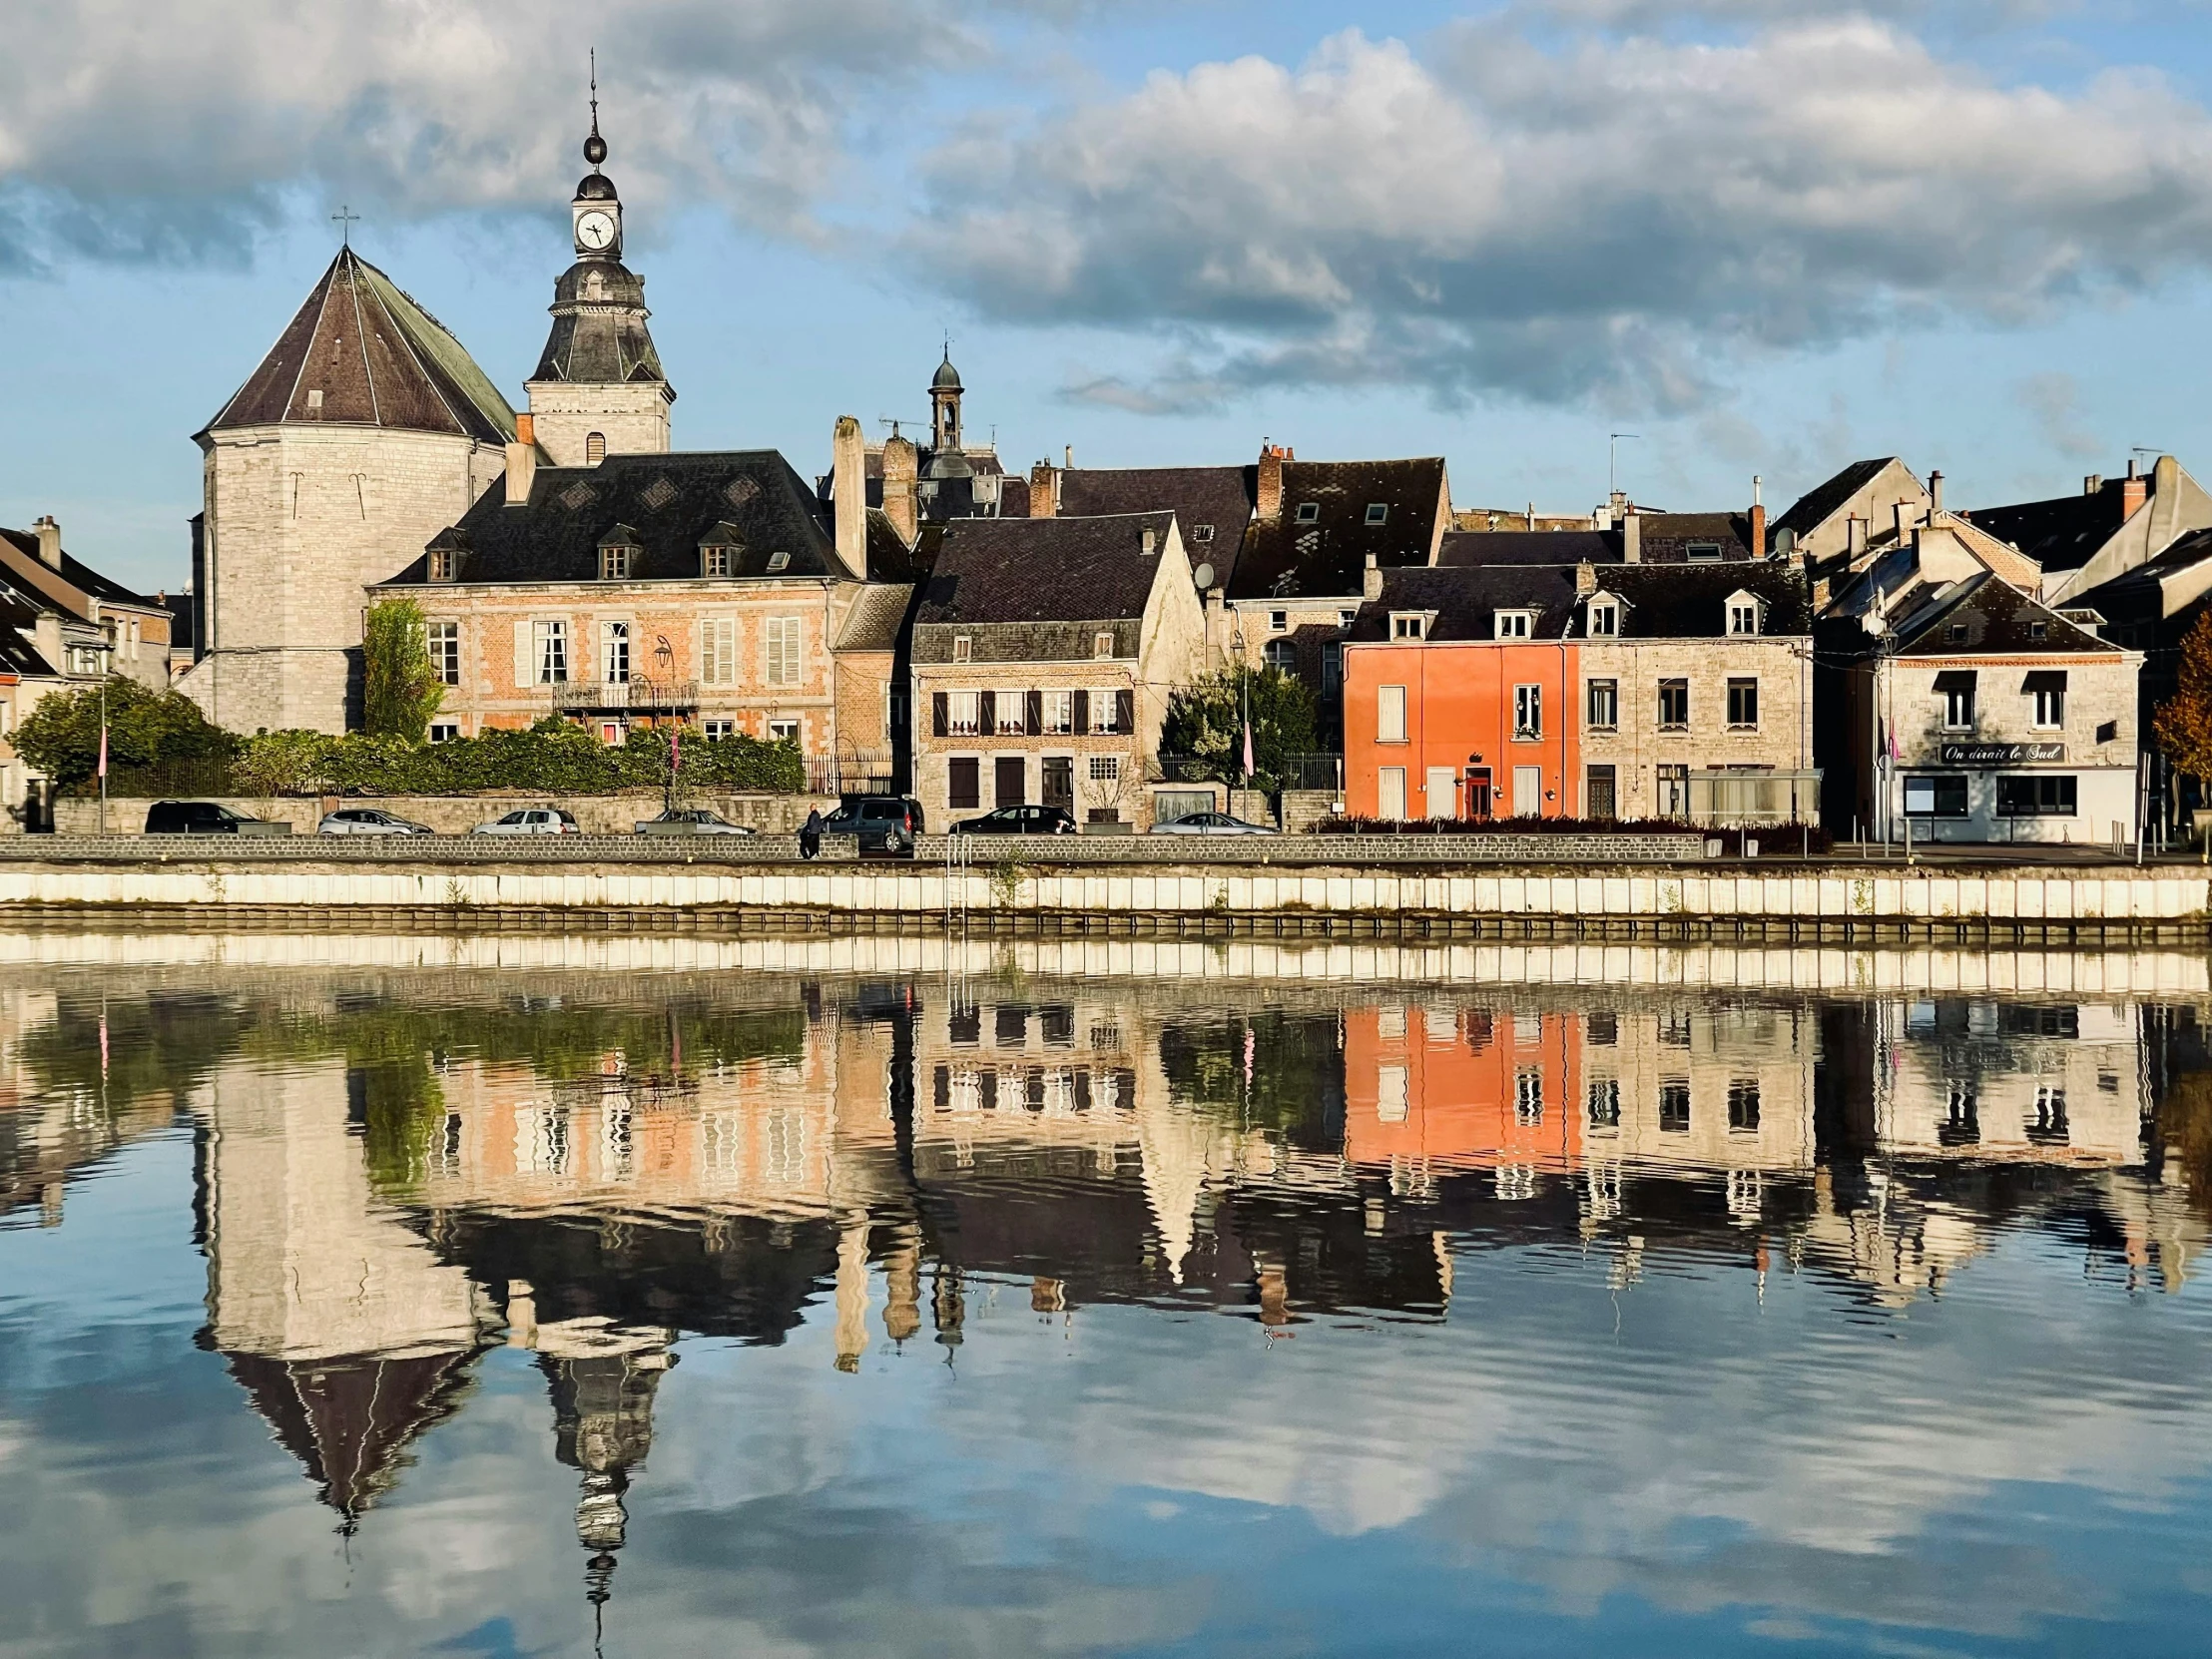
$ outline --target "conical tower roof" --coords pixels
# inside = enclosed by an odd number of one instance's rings
[[[370,1356],[289,1362],[242,1353],[228,1356],[229,1366],[279,1442],[299,1460],[324,1501],[351,1523],[394,1485],[418,1436],[453,1412],[470,1383],[471,1353],[436,1353],[396,1358]]]
[[[450,332],[386,276],[347,248],[342,248],[264,360],[207,427],[207,431],[289,422],[364,425],[458,435],[501,445],[515,436],[515,414],[493,383]]]

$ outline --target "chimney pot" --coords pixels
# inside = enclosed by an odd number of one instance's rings
[[[2126,479],[2135,480],[2139,475],[2139,460],[2131,456],[2127,464]]]
[[[1929,484],[1930,514],[1931,519],[1944,511],[1943,492],[1943,475],[1938,469],[1931,472]]]
[[[33,525],[38,540],[39,556],[42,562],[57,571],[61,568],[62,554],[61,535],[57,520],[52,515],[42,515]]]
[[[1064,465],[1066,469],[1072,470],[1072,444],[1064,446]]]
[[[516,415],[516,441],[525,444],[534,444],[534,417],[532,413],[525,412]]]
[[[1755,474],[1752,481],[1753,490],[1752,497],[1752,503],[1755,510],[1762,505],[1762,496],[1763,480],[1761,476]]]

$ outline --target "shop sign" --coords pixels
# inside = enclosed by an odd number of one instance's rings
[[[1943,743],[1939,745],[1939,765],[1978,768],[1995,768],[2039,764],[2063,764],[2066,758],[2065,745],[2060,742],[2029,742],[2025,743]]]

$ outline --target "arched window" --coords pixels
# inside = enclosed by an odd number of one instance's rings
[[[604,461],[607,450],[606,438],[603,433],[592,432],[587,435],[585,448],[587,465],[596,466]]]

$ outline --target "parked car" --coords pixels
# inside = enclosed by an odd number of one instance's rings
[[[290,835],[294,832],[291,824],[254,819],[215,802],[197,801],[160,801],[149,806],[145,833],[196,834]]]
[[[1274,835],[1277,831],[1271,828],[1251,823],[1223,813],[1205,812],[1154,825],[1152,834],[1221,836],[1250,835]]]
[[[475,826],[470,833],[519,835],[580,833],[580,828],[571,814],[565,810],[556,808],[518,809],[493,822]]]
[[[1001,807],[974,819],[954,823],[950,830],[955,833],[1075,834],[1080,830],[1070,812],[1058,807],[1024,805]]]
[[[335,811],[322,817],[317,827],[317,833],[328,835],[421,835],[436,832],[427,826],[374,809],[352,808]]]
[[[855,834],[859,852],[875,850],[893,854],[912,854],[916,838],[923,830],[923,815],[919,803],[910,798],[871,795],[843,797],[839,808],[823,820],[824,834]]]
[[[672,835],[695,834],[752,836],[758,833],[754,828],[732,823],[710,809],[678,809],[665,812],[649,820],[636,822],[636,833],[653,835]]]

